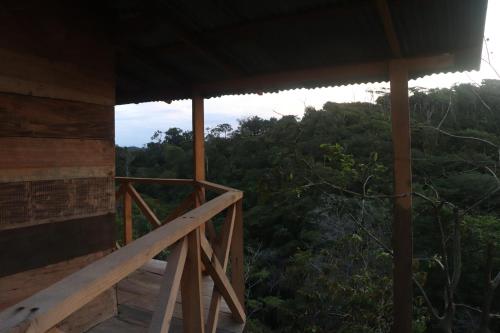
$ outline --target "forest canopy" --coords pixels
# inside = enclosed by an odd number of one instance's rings
[[[392,152],[389,95],[385,92],[373,103],[325,103],[321,109],[307,107],[301,120],[294,116],[266,119],[255,117],[240,120],[237,129],[223,123],[207,130],[205,139],[207,180],[244,190],[244,211],[248,332],[389,332],[392,318],[392,261],[391,238],[392,204]],[[486,80],[480,85],[461,84],[448,89],[412,89],[410,98],[413,178],[414,288],[414,332],[499,332],[500,325],[500,180],[500,81]],[[144,147],[116,147],[116,176],[172,178],[192,178],[192,133],[178,128],[158,129]],[[181,190],[142,184],[139,189],[155,212],[161,215],[174,207],[183,196]],[[149,224],[134,209],[134,232],[137,237],[149,231]]]

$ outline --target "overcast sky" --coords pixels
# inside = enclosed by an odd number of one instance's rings
[[[236,128],[237,120],[256,115],[263,118],[278,117],[283,114],[302,116],[305,106],[312,106],[319,109],[326,101],[343,102],[373,102],[377,96],[374,92],[388,87],[388,83],[383,84],[367,84],[315,89],[302,89],[271,94],[235,96],[229,96],[205,100],[205,127],[213,127],[221,123],[228,123]],[[165,130],[171,127],[178,127],[184,129],[191,129],[191,102],[187,100],[169,104],[162,102],[123,105],[116,107],[115,117],[116,123],[116,144],[123,146],[142,146],[149,141],[153,133],[157,130]],[[483,60],[480,71],[464,73],[431,75],[417,80],[413,80],[409,83],[411,87],[423,87],[427,88],[450,87],[457,83],[470,83],[479,84],[482,79],[489,78],[500,79],[488,64]],[[485,37],[488,41],[489,58],[494,67],[500,72],[500,0],[489,0],[485,31]],[[487,58],[486,48],[483,48],[483,59]]]

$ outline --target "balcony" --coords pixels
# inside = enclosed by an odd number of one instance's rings
[[[124,246],[118,248],[110,254],[37,293],[0,313],[0,332],[65,332],[65,327],[61,322],[106,291],[116,288],[117,311],[96,326],[86,328],[87,332],[203,332],[242,332],[245,320],[244,298],[242,192],[209,182],[179,179],[123,178],[116,177],[119,187],[116,193],[117,202],[123,198]],[[161,222],[133,185],[140,183],[148,183],[164,185],[189,186],[193,189],[189,196]],[[132,205],[133,201],[152,225],[152,231],[136,240],[132,240]],[[218,233],[212,220],[220,214],[224,216]],[[168,252],[167,262],[153,259],[166,248]],[[205,202],[206,192],[212,192],[217,196]]]

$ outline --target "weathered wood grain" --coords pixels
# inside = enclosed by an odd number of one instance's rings
[[[149,327],[149,332],[154,333],[168,333],[172,319],[173,314],[180,285],[187,254],[188,247],[186,237],[179,241],[169,256],[169,269],[165,271],[158,296],[158,302]]]
[[[196,229],[187,236],[188,244],[188,253],[181,282],[182,308],[183,317],[187,319],[183,323],[185,333],[204,333],[204,313],[202,297],[202,273],[200,247],[201,232],[200,229]]]
[[[76,3],[50,0],[43,3],[32,2],[21,10],[3,10],[0,14],[0,34],[2,38],[0,42],[0,91],[29,95],[87,102],[106,105],[114,105],[114,50],[110,43],[106,43],[106,36],[102,32],[98,34],[84,19],[84,10]]]
[[[115,287],[112,287],[98,296],[89,303],[71,315],[59,324],[56,327],[65,333],[77,333],[86,332],[91,328],[100,323],[116,315],[117,313],[117,300]]]
[[[109,141],[85,139],[65,139],[43,138],[32,138],[26,137],[12,138],[0,138],[0,169],[46,168],[65,167],[85,167],[108,166],[114,166],[114,143]]]
[[[99,74],[90,70],[86,70],[80,66],[71,63],[54,61],[48,58],[39,57],[28,54],[23,54],[0,48],[0,72],[0,91],[4,92],[77,101],[113,106],[115,102],[114,89],[114,81],[101,79]]]
[[[0,277],[56,263],[65,260],[95,252],[113,248],[115,243],[115,228],[114,213],[100,216],[70,220],[63,222],[51,223],[21,228],[0,231]]]
[[[109,251],[100,251],[89,254],[62,261],[57,263],[38,268],[32,269],[0,278],[0,311],[16,303],[45,288],[98,259],[106,255]]]
[[[62,167],[40,168],[21,168],[1,169],[0,176],[0,183],[29,181],[52,180],[64,180],[78,178],[91,178],[114,177],[114,166],[99,166],[95,167],[89,166],[83,167]]]
[[[102,178],[79,178],[63,180],[32,181],[24,182],[0,183],[0,230],[16,228],[46,223],[65,221],[71,219],[102,215],[115,212],[114,180],[111,176]]]
[[[110,319],[90,330],[91,333],[112,332],[146,332],[151,321],[152,313],[158,301],[158,294],[165,270],[166,263],[164,261],[152,260],[130,275],[117,284],[118,302],[119,314],[115,317]],[[243,331],[244,325],[236,322],[231,318],[231,313],[224,300],[221,300],[221,306],[220,319],[216,333],[239,333]],[[183,332],[182,324],[183,320],[181,296],[179,292],[174,310],[170,332]],[[213,282],[209,275],[203,276],[202,288],[204,311],[205,315],[208,311],[208,308],[213,287]]]
[[[57,138],[84,138],[110,140],[114,141],[114,107],[94,104],[47,98],[42,98],[12,94],[0,93],[0,137],[34,137]]]

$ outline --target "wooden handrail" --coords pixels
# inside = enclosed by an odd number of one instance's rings
[[[124,195],[124,243],[125,245],[132,241],[132,226],[131,203],[130,198],[132,198],[153,228],[156,228],[163,224],[167,223],[177,217],[184,213],[189,209],[205,201],[204,190],[209,190],[220,194],[228,192],[240,192],[239,190],[207,181],[195,181],[192,179],[156,178],[120,177],[115,177],[116,181],[121,184],[117,190],[115,196],[117,201]],[[181,202],[180,206],[176,208],[162,221],[159,220],[134,187],[132,183],[140,183],[166,185],[192,185],[195,187],[194,192],[189,195]],[[215,229],[211,221],[207,222],[206,229],[209,239],[215,239]]]
[[[241,202],[243,194],[239,191],[232,191],[223,194],[162,226],[124,247],[70,275],[49,287],[10,307],[0,313],[0,332],[46,332],[68,316],[89,302],[97,296],[146,263],[161,251],[194,231],[210,219],[230,206]],[[208,255],[210,249],[204,242],[203,253],[205,263],[215,276],[217,284],[228,290],[221,290],[222,295],[231,298],[230,303],[237,310],[239,319],[244,319],[244,312],[241,301],[236,301],[236,296],[241,300],[238,291],[242,286],[229,287],[218,259],[213,260],[217,266],[211,267],[212,262]]]
[[[217,193],[222,193],[234,191],[239,191],[239,190],[211,182],[207,181],[196,181],[192,179],[161,178],[151,178],[129,177],[115,177],[115,180],[119,183],[128,183],[126,182],[135,183],[160,184],[167,185],[198,185],[209,190],[213,191]]]
[[[211,190],[217,193],[224,193],[228,192],[239,191],[239,190],[229,187],[217,184],[212,182],[206,181],[195,181],[195,183],[209,190]]]
[[[115,181],[122,183],[124,182],[145,183],[153,184],[176,185],[192,185],[196,182],[192,179],[184,179],[162,178],[148,178],[126,177],[115,177]]]

